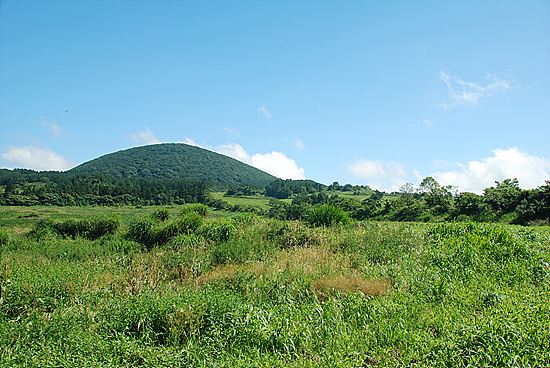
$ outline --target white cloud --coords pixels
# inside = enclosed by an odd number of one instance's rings
[[[270,119],[272,118],[272,114],[270,110],[264,105],[261,106],[257,108],[258,113],[262,114],[265,118]]]
[[[459,169],[452,171],[442,171],[431,174],[441,185],[452,185],[457,187],[459,191],[468,191],[478,193],[482,193],[483,189],[494,185],[496,181],[501,181],[508,178],[517,178],[522,188],[534,188],[544,184],[544,181],[550,179],[550,160],[542,157],[534,156],[520,150],[516,147],[505,149],[495,149],[492,156],[481,159],[477,161],[471,161],[466,164],[458,163]]]
[[[294,160],[288,157],[282,152],[274,151],[266,153],[259,153],[251,154],[242,146],[235,143],[231,143],[218,146],[212,146],[198,143],[189,137],[185,137],[182,143],[207,149],[233,158],[264,171],[282,179],[304,179],[304,169],[297,164]]]
[[[219,146],[213,148],[214,151],[219,153],[233,158],[251,165],[251,156],[241,145],[233,143],[229,143]]]
[[[202,145],[198,143],[191,138],[187,137],[184,137],[183,141],[181,141],[181,143],[202,148],[209,149],[206,145]]]
[[[348,163],[347,167],[350,174],[358,178],[366,180],[366,184],[375,189],[391,192],[399,189],[402,185],[406,183],[407,171],[402,165],[396,162],[387,162],[375,160],[368,160],[364,159]]]
[[[45,127],[49,130],[51,134],[57,137],[61,136],[63,132],[63,130],[56,122],[46,119],[42,119],[39,124]]]
[[[251,165],[282,179],[305,179],[304,173],[304,169],[298,166],[294,160],[288,157],[282,152],[273,151],[268,153],[262,154],[258,153],[251,156]]]
[[[305,149],[305,145],[303,141],[300,139],[295,139],[293,143],[295,147],[299,150],[303,150]]]
[[[512,86],[511,82],[507,80],[501,79],[495,76],[489,75],[485,77],[486,82],[485,86],[479,83],[469,82],[464,80],[459,77],[451,75],[445,72],[440,72],[440,79],[447,86],[448,97],[449,101],[443,104],[443,108],[448,109],[460,105],[477,105],[480,100],[485,99],[497,93],[509,90]]]
[[[158,144],[162,142],[148,129],[147,129],[140,131],[131,135],[131,139],[137,144],[143,144],[147,145],[152,144]]]
[[[24,147],[14,147],[9,149],[1,154],[0,157],[4,160],[14,164],[14,167],[21,168],[31,169],[40,171],[44,170],[63,171],[68,169],[73,166],[68,160],[56,153],[48,149],[31,146],[26,146]]]

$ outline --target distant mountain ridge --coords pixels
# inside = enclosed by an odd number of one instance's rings
[[[249,185],[263,188],[277,178],[265,172],[234,159],[205,149],[181,143],[164,143],[159,144],[136,147],[104,155],[75,167],[67,172],[74,174],[98,174],[121,178],[176,178],[204,182],[211,185],[222,186]]]

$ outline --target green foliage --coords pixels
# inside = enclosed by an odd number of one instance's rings
[[[170,217],[170,213],[168,209],[164,208],[163,208],[156,210],[153,214],[153,218],[159,221],[166,221]]]
[[[313,206],[309,211],[306,219],[308,223],[314,226],[325,226],[344,225],[350,223],[350,218],[348,214],[342,209],[333,205],[326,204],[322,205]]]
[[[550,181],[546,181],[545,185],[532,190],[523,191],[519,202],[515,211],[517,215],[515,222],[525,225],[530,223],[539,224],[550,224]]]
[[[237,229],[233,222],[227,219],[218,219],[216,220],[210,221],[203,224],[203,226],[199,229],[199,233],[207,239],[217,242],[226,242],[236,233]]]
[[[79,236],[83,237],[87,239],[94,240],[107,235],[112,235],[116,233],[120,225],[118,218],[109,217],[111,218],[97,218],[76,220],[74,219],[70,219],[59,221],[55,221],[47,219],[42,219],[37,222],[29,234],[37,239],[48,235],[49,234],[54,234],[63,237],[68,237],[75,239]]]
[[[156,237],[155,224],[152,219],[143,218],[130,223],[129,228],[127,234],[127,238],[143,245],[149,250],[154,246],[156,242]]]
[[[310,180],[294,180],[288,179],[286,180],[278,179],[273,181],[266,187],[265,191],[265,195],[269,197],[280,199],[288,198],[295,194],[305,194],[316,193],[327,188],[323,185]]]
[[[268,215],[271,217],[283,220],[296,220],[303,219],[307,214],[308,207],[304,204],[291,203],[287,203],[280,201],[276,200],[270,200],[269,205]]]
[[[254,196],[261,195],[265,193],[265,190],[260,188],[255,187],[248,185],[242,185],[238,186],[235,186],[230,188],[226,191],[224,195],[225,197],[238,196]]]
[[[29,170],[6,170],[0,169],[0,188],[4,188],[0,193],[0,204],[13,206],[52,205],[62,206],[91,205],[111,206],[116,205],[141,205],[198,202],[203,202],[206,196],[204,183],[178,178],[119,177],[115,176],[107,176],[101,173],[92,174],[67,172],[37,172]]]
[[[115,234],[119,227],[119,219],[110,217],[112,218],[101,218],[93,219],[86,221],[86,225],[84,231],[82,235],[86,238],[92,240],[97,239],[106,235],[111,235]]]
[[[216,185],[226,186],[235,185],[247,185],[263,187],[276,178],[266,173],[232,158],[197,147],[184,144],[157,144],[147,146],[137,147],[105,155],[80,165],[69,171],[69,173],[82,174],[100,174],[112,177],[119,177],[162,178],[171,179],[175,178]]]
[[[498,214],[508,213],[514,211],[519,201],[521,193],[521,190],[517,179],[506,179],[501,182],[496,182],[496,186],[487,188],[484,191],[484,201]]]
[[[168,243],[178,235],[194,233],[201,225],[204,219],[198,213],[194,212],[189,212],[183,216],[168,222],[156,222],[147,218],[138,219],[130,223],[128,231],[126,235],[129,239],[144,245],[149,251],[156,245],[164,245]]]
[[[200,367],[213,366],[348,367],[371,366],[385,367],[408,366],[546,366],[550,358],[550,315],[547,301],[549,274],[548,228],[470,223],[427,224],[365,221],[337,227],[310,227],[300,221],[283,221],[245,214],[230,218],[203,219],[203,225],[175,225],[186,216],[174,216],[166,221],[154,221],[151,208],[90,208],[74,217],[75,208],[32,208],[37,217],[17,217],[30,211],[12,208],[1,211],[2,230],[9,235],[9,245],[0,247],[0,360],[5,367],[34,366],[179,366]],[[139,237],[138,223],[145,235],[157,236],[163,228],[170,247],[153,247],[147,252],[135,242],[123,239],[121,232],[95,240],[57,236],[51,224],[69,219],[107,217],[122,210],[121,222]],[[229,237],[207,236],[205,230],[222,224],[231,224],[234,230]],[[40,238],[24,236],[24,230],[34,223],[48,235]],[[370,294],[368,289],[377,285],[384,285],[384,294]],[[321,296],[316,288],[324,283],[333,289]],[[356,291],[359,281],[364,288]]]
[[[8,244],[10,240],[10,236],[6,230],[0,229],[0,247],[8,245]]]
[[[265,237],[267,240],[275,242],[280,249],[288,249],[300,247],[309,247],[317,245],[321,242],[315,231],[303,225],[302,223],[294,221],[292,222],[286,221],[272,220],[269,224],[265,232]]]
[[[207,205],[200,203],[196,203],[192,204],[188,204],[182,207],[181,212],[179,212],[183,215],[186,215],[190,213],[195,213],[203,217],[206,217],[209,209]]]

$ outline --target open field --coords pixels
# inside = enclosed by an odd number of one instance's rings
[[[0,207],[0,367],[96,366],[241,367],[259,366],[272,367],[518,366],[523,367],[547,366],[550,361],[550,228],[471,223],[439,224],[375,222],[354,222],[346,226],[311,227],[302,222],[271,220],[248,214],[219,215],[210,211],[195,227],[160,238],[173,223],[182,226],[188,221],[182,206],[155,207]],[[92,240],[80,235],[62,237],[49,222],[38,231],[42,218],[59,222],[115,216],[120,222],[114,233]],[[140,217],[153,220],[158,242],[150,248],[127,238]]]
[[[228,203],[230,205],[237,205],[247,207],[254,207],[258,208],[262,210],[267,210],[269,207],[270,198],[263,196],[224,196],[225,192],[211,192],[211,196],[215,199],[221,200]],[[283,199],[279,201],[286,203],[290,203],[292,199]]]

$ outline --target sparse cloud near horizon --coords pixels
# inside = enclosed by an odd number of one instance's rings
[[[282,179],[305,179],[304,168],[298,166],[295,160],[291,159],[282,152],[274,151],[263,153],[250,154],[243,146],[235,143],[230,143],[217,146],[213,146],[205,144],[200,144],[188,137],[184,138],[183,143],[207,149],[233,158],[264,171]]]
[[[4,160],[12,164],[12,168],[19,168],[30,169],[40,171],[63,171],[69,169],[73,166],[69,161],[62,156],[49,149],[32,146],[26,146],[22,147],[13,147],[8,149],[0,154],[0,157]]]
[[[398,190],[401,186],[407,182],[407,171],[404,166],[397,162],[392,161],[388,162],[376,160],[361,159],[351,162],[347,164],[348,171],[352,176],[365,180],[367,185],[374,189],[390,192]]]
[[[272,118],[272,114],[270,110],[264,105],[261,106],[257,108],[257,112],[263,116],[267,119],[271,119]]]
[[[532,155],[517,148],[517,147],[502,149],[493,149],[492,156],[470,161],[466,164],[457,162],[455,169],[448,168],[452,165],[444,160],[437,160],[433,162],[433,167],[439,167],[439,171],[426,175],[417,170],[410,170],[400,163],[364,159],[351,162],[347,165],[348,172],[354,177],[365,180],[364,184],[368,185],[372,188],[389,192],[397,190],[407,181],[417,185],[425,176],[431,176],[444,186],[451,185],[460,192],[473,192],[481,195],[484,189],[495,185],[496,181],[517,178],[522,189],[531,189],[544,185],[545,180],[550,180],[550,159]]]
[[[520,186],[525,189],[534,188],[543,185],[546,180],[550,180],[550,160],[542,157],[531,155],[518,149],[517,147],[503,149],[495,149],[492,156],[476,160],[470,161],[466,164],[458,163],[458,170],[452,170],[435,172],[431,175],[442,185],[453,185],[460,191],[467,191],[480,194],[484,189],[495,185],[495,181],[501,181],[505,179],[517,178]]]
[[[131,138],[134,143],[141,145],[157,144],[161,143],[161,140],[156,137],[153,132],[152,132],[148,129],[147,129],[131,134]]]
[[[448,101],[443,103],[442,108],[447,109],[462,105],[476,105],[481,101],[499,92],[503,92],[508,90],[512,87],[512,83],[507,80],[499,78],[493,75],[487,75],[485,78],[486,84],[471,82],[466,81],[457,76],[452,75],[446,72],[442,71],[440,73],[440,79],[445,85],[447,89],[447,93]]]

